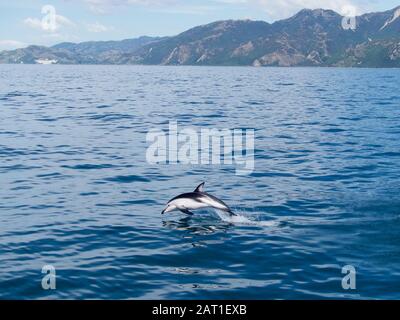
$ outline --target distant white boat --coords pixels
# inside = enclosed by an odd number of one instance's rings
[[[46,65],[51,64],[55,64],[59,61],[58,60],[52,59],[38,59],[34,61],[38,64],[42,64]]]

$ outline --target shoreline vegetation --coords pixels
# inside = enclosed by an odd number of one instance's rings
[[[49,47],[33,45],[19,49],[0,52],[0,63],[5,64],[119,65],[156,65],[219,66],[246,66],[263,67],[267,66],[288,67],[354,67],[377,68],[400,68],[400,6],[388,11],[364,14],[355,18],[355,29],[347,29],[342,27],[343,17],[332,10],[314,9],[316,10],[303,9],[292,17],[272,23],[248,20],[231,20],[219,21],[192,28],[178,35],[169,37],[142,37],[117,41],[93,41],[77,43],[65,42]]]

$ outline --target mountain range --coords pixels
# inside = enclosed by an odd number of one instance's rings
[[[232,65],[255,66],[328,66],[351,67],[400,67],[400,6],[384,12],[369,13],[356,17],[355,29],[346,29],[342,27],[343,16],[331,10],[315,9],[316,10],[303,9],[292,17],[272,23],[248,20],[228,20],[215,22],[190,29],[178,35],[169,37],[143,37],[118,41],[99,41],[76,43],[61,43],[51,47],[33,45],[26,48],[0,52],[0,63],[39,63],[50,60],[60,64],[135,64],[158,65]]]

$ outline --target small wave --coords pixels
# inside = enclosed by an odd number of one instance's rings
[[[111,182],[125,183],[138,182],[149,182],[150,180],[144,177],[135,175],[120,175],[118,176],[112,177],[104,179],[105,180]]]
[[[322,130],[322,132],[329,133],[337,133],[346,131],[346,130],[338,128],[329,128],[331,129],[326,129]]]
[[[105,108],[109,108],[113,106],[110,105],[103,104],[101,105],[96,106],[96,108],[101,109]]]
[[[110,164],[91,164],[87,163],[89,164],[68,165],[64,165],[60,167],[77,170],[85,170],[100,169],[111,168],[114,166]]]
[[[266,221],[252,220],[241,214],[236,213],[236,215],[231,216],[223,211],[215,210],[217,214],[223,221],[238,225],[259,226],[270,227],[274,227],[279,225],[279,221]]]
[[[104,122],[129,119],[127,120],[136,118],[134,116],[129,114],[111,113],[107,113],[103,114],[96,114],[89,117],[90,120],[97,120],[106,121]]]

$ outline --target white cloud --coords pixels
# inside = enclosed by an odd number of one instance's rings
[[[120,6],[147,6],[159,11],[191,14],[198,13],[203,13],[210,10],[204,10],[207,6],[211,8],[213,4],[218,5],[218,9],[223,9],[223,6],[252,6],[253,8],[260,9],[265,12],[266,16],[272,19],[278,19],[287,18],[304,8],[313,9],[321,8],[334,10],[339,13],[342,13],[351,6],[357,9],[357,14],[373,11],[374,6],[376,2],[369,0],[217,0],[199,1],[198,5],[194,4],[185,0],[78,0],[87,4],[93,12],[105,14],[109,12],[112,8]]]
[[[116,7],[127,6],[140,6],[146,8],[151,8],[151,10],[164,13],[177,14],[200,15],[206,14],[216,10],[216,6],[199,2],[199,4],[189,4],[184,0],[81,0],[88,4],[91,11],[98,14],[106,14]],[[249,0],[220,0],[231,4],[238,1],[245,3]],[[212,0],[207,2],[214,2]]]
[[[349,11],[357,15],[368,12],[376,11],[375,4],[376,6],[376,1],[370,0],[211,0],[214,2],[229,5],[250,5],[256,8],[261,9],[265,12],[267,16],[273,20],[287,18],[293,15],[303,9],[331,9],[342,15],[348,15]]]
[[[56,15],[56,23],[60,26],[65,26],[74,27],[75,25],[76,24],[64,16],[60,15]]]
[[[111,8],[116,6],[131,5],[154,6],[168,6],[168,5],[180,2],[182,0],[82,0],[88,4],[91,11],[100,14],[104,14],[108,12]]]
[[[286,18],[292,15],[300,10],[305,8],[310,9],[316,9],[320,8],[327,9],[331,9],[341,14],[345,10],[350,6],[355,7],[358,13],[357,7],[353,1],[349,0],[282,0],[278,1],[274,0],[248,0],[248,2],[251,2],[257,5],[261,5],[266,13],[272,18],[278,19],[282,18]]]
[[[89,32],[98,33],[110,31],[114,29],[113,27],[108,27],[104,25],[97,22],[93,23],[86,24],[87,29]]]
[[[216,6],[196,5],[179,5],[181,6],[176,6],[160,7],[154,10],[158,12],[169,14],[177,14],[196,15],[203,15],[208,14],[216,10]]]
[[[54,27],[50,28],[47,26],[45,21],[37,18],[28,17],[23,21],[25,25],[31,28],[40,30],[45,31],[54,32],[58,31],[61,27],[72,27],[77,26],[71,20],[61,15],[56,14],[54,22],[55,22]]]
[[[11,50],[19,48],[25,47],[28,45],[24,43],[16,40],[0,40],[0,51],[5,50]]]
[[[38,29],[42,29],[42,21],[36,18],[33,18],[29,17],[24,20],[24,24],[32,28]]]

